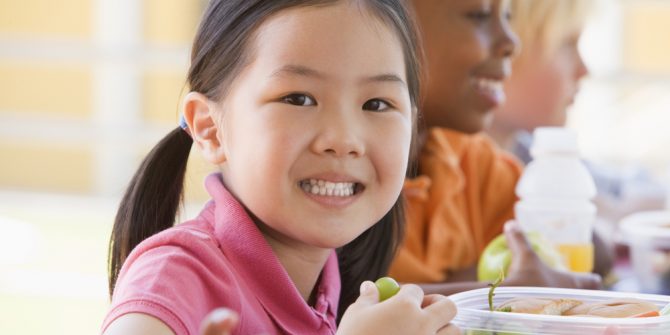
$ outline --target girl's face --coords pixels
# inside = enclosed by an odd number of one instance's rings
[[[523,58],[514,67],[514,73],[505,86],[508,96],[508,102],[495,114],[496,124],[513,131],[523,129],[530,131],[537,127],[544,126],[564,126],[566,119],[566,108],[571,105],[578,90],[579,82],[588,72],[578,49],[579,31],[566,34],[554,51],[543,55],[544,48],[536,43],[531,47],[523,50]]]
[[[270,243],[297,248],[312,247],[332,249],[348,243],[383,217],[396,201],[401,190],[408,161],[412,127],[412,108],[408,91],[403,51],[400,41],[391,29],[353,2],[340,2],[333,6],[299,8],[283,11],[264,22],[258,29],[251,46],[252,60],[235,80],[228,95],[218,106],[221,117],[218,134],[226,160],[222,165],[224,181],[228,188],[253,214]]]
[[[505,99],[502,83],[510,74],[510,58],[518,44],[516,35],[509,28],[508,0],[415,0],[414,5],[422,35],[427,64],[426,68],[427,82],[423,110],[426,125],[430,127],[446,127],[470,133],[481,131],[490,119],[491,111],[500,105]]]

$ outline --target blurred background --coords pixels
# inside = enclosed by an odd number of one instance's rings
[[[190,44],[206,0],[0,0],[0,158],[0,298],[0,334],[97,334],[109,303],[106,280],[106,256],[108,239],[119,198],[140,160],[159,139],[178,124],[180,98],[184,91]],[[205,197],[200,183],[210,167],[198,160],[197,153],[189,166],[187,197],[190,203],[202,202]]]
[[[0,216],[0,334],[90,334],[98,332],[109,303],[106,280],[106,257],[108,237],[119,198],[141,158],[166,133],[178,124],[180,98],[184,95],[190,43],[206,0],[0,0]],[[639,166],[647,169],[654,178],[667,185],[670,175],[670,0],[604,0],[581,41],[581,49],[592,74],[584,83],[569,117],[569,126],[579,132],[580,149],[587,158],[621,166]],[[201,186],[203,176],[213,169],[194,155],[190,159],[187,180],[187,202],[197,209],[206,198]],[[184,216],[192,215],[189,205]]]

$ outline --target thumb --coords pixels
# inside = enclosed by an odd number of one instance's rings
[[[512,253],[512,261],[516,260],[527,259],[527,257],[537,257],[525,235],[519,226],[518,222],[514,221],[508,221],[504,227],[504,232],[508,247]]]
[[[360,295],[358,299],[357,299],[355,303],[361,305],[373,305],[379,302],[379,294],[376,286],[373,282],[369,281],[364,281],[360,287]]]
[[[597,290],[602,289],[602,280],[599,274],[591,273],[582,273],[577,279],[578,283],[577,284],[577,288],[586,289],[595,289]]]

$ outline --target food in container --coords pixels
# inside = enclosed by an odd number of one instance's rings
[[[533,298],[557,301],[564,305],[555,307],[561,309],[560,314],[579,306],[587,306],[617,299],[628,299],[633,298],[654,306],[659,310],[670,303],[670,296],[587,290],[527,287],[499,287],[495,291],[493,298],[493,305],[506,311],[490,311],[488,300],[489,289],[481,289],[464,292],[449,296],[458,308],[458,313],[453,322],[467,335],[503,334],[548,334],[557,335],[568,334],[591,335],[665,335],[670,334],[670,315],[631,318],[586,316],[547,315],[537,314],[513,313],[505,308],[505,303],[516,299]]]

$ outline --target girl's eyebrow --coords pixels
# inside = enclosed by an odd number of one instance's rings
[[[387,73],[389,74],[383,74],[374,76],[367,78],[364,79],[365,82],[375,83],[380,82],[384,82],[397,83],[403,85],[401,86],[406,86],[405,82],[397,75],[392,73]]]
[[[271,74],[271,77],[280,77],[286,75],[295,75],[307,77],[312,77],[322,79],[326,76],[315,70],[305,66],[299,65],[289,64],[283,66],[276,70]]]
[[[287,64],[272,72],[271,77],[280,77],[286,75],[294,75],[306,77],[311,77],[319,79],[323,79],[328,76],[318,71],[302,65]],[[393,83],[398,83],[406,87],[406,83],[398,75],[391,73],[386,73],[365,78],[361,81],[368,83],[388,82]]]

